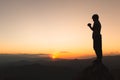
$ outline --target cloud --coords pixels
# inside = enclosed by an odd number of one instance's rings
[[[66,51],[61,51],[58,53],[70,53],[72,52]]]

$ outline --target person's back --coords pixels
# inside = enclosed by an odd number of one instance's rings
[[[99,21],[94,21],[93,28],[93,37],[96,36],[102,35],[101,34],[101,25]]]

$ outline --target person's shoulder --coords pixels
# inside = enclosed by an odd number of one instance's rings
[[[101,25],[100,21],[98,21],[94,23],[97,25]]]

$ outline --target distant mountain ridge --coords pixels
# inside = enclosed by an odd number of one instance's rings
[[[94,66],[92,62],[95,58],[87,59],[57,59],[53,60],[49,58],[45,57],[39,58],[32,58],[28,57],[20,58],[21,57],[17,58],[18,57],[14,56],[16,58],[10,57],[3,58],[6,56],[0,58],[0,60],[4,60],[1,64],[0,62],[0,80],[52,80],[76,80],[77,76],[79,77],[84,74],[89,76],[90,74],[86,74],[89,73],[91,73],[91,69],[93,73],[94,69],[97,71],[99,71],[96,69],[99,69],[102,67],[95,68],[97,67],[98,66]],[[119,73],[120,75],[120,65],[119,60],[120,62],[120,56],[105,56],[103,59],[103,64],[104,64],[107,69],[108,67],[109,72],[113,73],[112,74],[115,78],[115,80],[120,80]],[[108,72],[105,72],[106,69],[102,69],[104,70],[99,70],[102,71],[108,74]],[[91,78],[94,78],[94,75],[91,74]],[[83,80],[79,78],[78,78],[78,80]],[[6,62],[4,59],[7,59]],[[10,62],[9,59],[12,59]],[[103,72],[99,73],[100,74]],[[3,63],[4,61],[4,65]],[[84,73],[82,73],[83,71]],[[86,73],[84,72],[88,72]],[[91,79],[93,80],[95,79]],[[104,75],[103,76],[104,78]]]

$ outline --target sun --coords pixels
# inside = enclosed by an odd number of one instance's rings
[[[55,59],[58,58],[54,55],[53,54],[52,59]]]
[[[52,56],[52,59],[54,59],[58,58],[58,55],[56,54],[52,54],[51,58]]]

